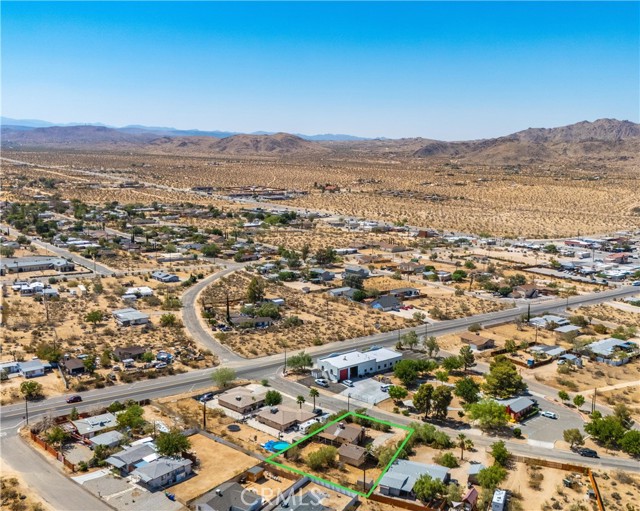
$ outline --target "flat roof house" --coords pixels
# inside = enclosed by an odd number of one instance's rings
[[[322,504],[325,496],[312,490],[306,492],[300,496],[297,494],[291,495],[281,504],[272,510],[274,511],[335,511],[335,508],[328,507]]]
[[[565,325],[559,327],[554,330],[555,335],[558,340],[571,340],[571,338],[576,336],[581,333],[581,328],[577,326],[573,325]]]
[[[196,501],[195,506],[195,511],[256,511],[262,507],[262,498],[256,493],[246,490],[243,486],[236,482],[225,482]],[[305,511],[316,511],[312,509],[305,509]]]
[[[554,315],[544,315],[544,316],[532,318],[529,321],[529,323],[535,326],[543,328],[549,328],[555,325],[555,327],[568,325],[570,324],[569,320],[563,317],[558,316]]]
[[[353,379],[358,377],[369,376],[379,372],[384,372],[391,371],[397,362],[402,359],[402,355],[385,347],[365,352],[355,351],[331,355],[327,357],[319,359],[316,364],[319,369],[331,380],[337,382],[347,379]]]
[[[37,359],[19,363],[20,373],[26,378],[40,377],[45,375],[45,365],[40,360]]]
[[[234,388],[219,395],[218,400],[219,405],[237,412],[238,413],[245,414],[263,406],[265,401],[266,394],[266,390],[253,391],[244,387]]]
[[[128,447],[114,454],[106,459],[107,463],[117,469],[123,477],[136,469],[138,465],[149,462],[158,457],[154,445],[150,443],[143,443],[138,445]]]
[[[100,432],[104,432],[111,429],[114,429],[118,426],[116,416],[113,414],[108,412],[106,413],[81,419],[71,421],[77,432],[81,437],[90,438]]]
[[[152,490],[166,487],[180,482],[187,478],[192,472],[192,461],[188,459],[178,458],[161,457],[153,461],[139,467],[131,473],[132,476],[137,477],[139,481]]]
[[[112,314],[116,321],[120,326],[130,326],[146,324],[149,322],[149,315],[139,311],[133,308],[123,308],[125,309],[114,310]]]
[[[97,435],[91,438],[90,442],[92,446],[102,445],[102,446],[110,448],[114,447],[120,444],[125,438],[123,434],[119,432],[114,430]]]
[[[389,292],[389,295],[394,296],[400,298],[414,298],[420,296],[420,290],[416,288],[410,287],[400,288],[394,289]]]
[[[421,476],[426,474],[447,484],[450,479],[449,469],[440,465],[419,463],[406,460],[397,460],[392,465],[379,482],[379,491],[384,495],[407,498],[415,498],[413,491],[416,482]]]
[[[3,276],[9,273],[21,273],[38,271],[55,270],[62,273],[73,271],[75,267],[74,263],[63,258],[57,257],[28,256],[14,258],[4,257],[0,263],[0,275]]]
[[[284,432],[296,424],[303,423],[316,416],[314,413],[302,410],[298,410],[284,406],[280,405],[276,407],[265,408],[258,413],[256,417],[258,421],[279,431]]]
[[[630,341],[626,341],[614,338],[607,338],[591,343],[586,347],[595,357],[597,362],[603,362],[612,365],[621,365],[628,362],[634,356],[638,356],[638,344]]]
[[[462,342],[469,345],[473,350],[480,351],[487,349],[493,348],[495,344],[494,340],[483,336],[478,333],[466,332],[460,333],[460,338]]]

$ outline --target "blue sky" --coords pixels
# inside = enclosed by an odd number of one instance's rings
[[[307,133],[346,133],[365,136],[421,137],[452,140],[497,136],[532,127],[550,127],[606,117],[640,121],[640,4],[636,2],[539,2],[319,3],[97,2],[2,2],[2,115],[10,117],[43,119],[56,122],[101,122],[114,125],[138,124],[250,132],[258,130]]]

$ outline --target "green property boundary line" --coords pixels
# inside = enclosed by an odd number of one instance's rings
[[[292,444],[285,449],[274,454],[265,459],[266,462],[284,469],[342,489],[358,495],[365,498],[369,498],[378,485],[382,478],[390,468],[405,446],[414,432],[412,428],[354,412],[348,412],[326,424],[317,430]],[[382,471],[380,475],[374,482],[370,490],[366,493],[346,487],[334,482],[314,475],[279,462],[274,460],[279,456],[283,455],[286,451],[308,440],[317,435],[330,426],[346,419],[348,417],[356,417],[362,419],[387,425],[393,428],[401,429],[407,431],[408,433],[387,465]]]

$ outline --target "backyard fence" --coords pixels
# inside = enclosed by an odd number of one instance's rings
[[[34,433],[30,431],[30,437],[32,441],[42,448],[48,453],[54,456],[58,460],[62,462],[64,466],[68,468],[75,473],[77,467],[72,463],[66,459],[64,455]]]

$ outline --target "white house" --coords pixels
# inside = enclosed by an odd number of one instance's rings
[[[391,370],[402,358],[401,354],[386,348],[380,348],[365,352],[355,351],[330,355],[329,357],[318,359],[317,366],[326,376],[330,380],[338,382],[347,379],[353,379],[358,377],[369,376],[379,372],[386,372]]]

